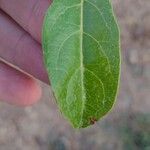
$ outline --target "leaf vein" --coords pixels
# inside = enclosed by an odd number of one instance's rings
[[[107,60],[109,68],[109,72],[111,73],[111,67],[109,62],[109,58],[108,57],[104,51],[101,44],[100,45],[100,41],[99,41],[94,37],[88,33],[84,32],[84,34],[91,38],[97,43],[100,48],[100,49],[105,56]]]
[[[50,31],[51,31],[57,22],[60,17],[64,14],[65,14],[67,10],[72,8],[80,6],[81,4],[80,3],[75,5],[67,7],[66,8],[62,13],[61,11],[60,15],[59,13],[55,20],[53,24],[49,30]]]
[[[67,40],[79,32],[81,30],[79,30],[74,32],[68,36],[67,35],[67,39],[66,37],[65,40],[61,43],[59,48],[58,51],[58,55],[56,61],[56,65],[58,68],[58,62],[60,57],[60,53],[63,47],[63,46]]]
[[[107,23],[107,22],[104,17],[102,13],[97,6],[93,3],[87,0],[84,0],[92,6],[95,7],[97,11],[98,11],[102,18],[105,23],[106,27],[110,30],[110,28],[108,24]]]

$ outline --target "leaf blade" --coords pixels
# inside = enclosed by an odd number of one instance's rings
[[[43,43],[45,63],[51,80],[52,88],[54,92],[59,106],[64,115],[72,122],[73,126],[78,128],[85,127],[92,124],[93,120],[97,120],[106,114],[111,108],[114,103],[116,94],[120,70],[119,33],[117,25],[113,15],[111,5],[109,0],[69,0],[55,0],[46,15],[43,31]]]

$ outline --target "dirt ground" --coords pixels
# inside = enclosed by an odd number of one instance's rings
[[[109,115],[108,115],[92,127],[81,130],[74,130],[69,124],[61,115],[58,110],[51,92],[49,88],[41,83],[43,90],[42,100],[38,103],[31,107],[24,108],[20,108],[6,104],[0,102],[0,150],[150,150],[150,73],[150,0],[112,0],[113,2],[115,12],[117,16],[120,28],[121,34],[122,60],[122,69],[121,82],[118,99],[115,106]]]

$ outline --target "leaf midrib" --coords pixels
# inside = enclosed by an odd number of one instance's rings
[[[85,102],[86,98],[84,84],[84,67],[83,60],[84,62],[83,53],[83,32],[84,34],[83,29],[83,13],[84,9],[83,11],[84,4],[84,0],[81,0],[81,12],[80,23],[81,25],[80,30],[81,34],[80,37],[81,35],[80,40],[80,61],[81,65],[80,63],[81,71],[81,83],[82,93],[81,91],[82,95],[82,102],[83,100],[82,104],[81,117],[79,127],[82,126],[83,122],[83,118],[85,107]]]

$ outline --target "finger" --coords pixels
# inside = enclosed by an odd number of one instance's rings
[[[43,62],[42,55],[41,45],[34,40],[33,41],[32,37],[20,27],[12,20],[10,18],[0,11],[0,57],[1,57],[10,63],[13,64],[23,70],[44,82],[48,83],[48,79],[46,70],[45,70]]]
[[[9,66],[1,62],[0,63],[0,100],[6,102],[11,103],[9,104],[14,104],[22,106],[25,106],[30,105],[36,102],[40,99],[41,95],[41,89],[37,82],[28,76],[18,71],[13,69]]]
[[[44,15],[47,9],[51,2],[51,0],[0,0],[0,8],[3,10],[10,16],[19,24],[28,32],[38,41],[40,42],[41,40],[41,34],[42,26]]]

